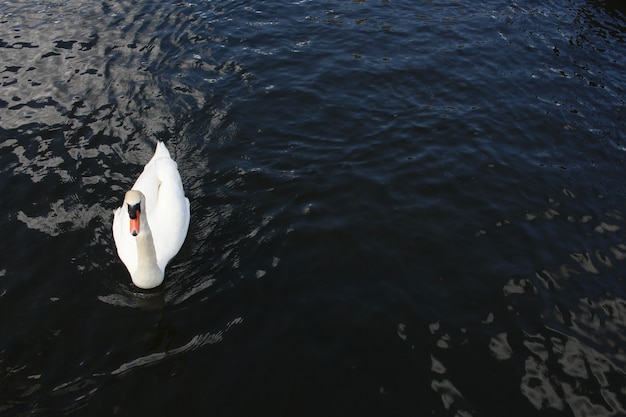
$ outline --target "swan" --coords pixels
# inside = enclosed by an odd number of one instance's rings
[[[168,150],[163,142],[158,141],[154,155],[144,168],[131,190],[126,192],[123,205],[115,210],[112,229],[118,255],[128,270],[135,286],[144,289],[155,288],[163,282],[166,265],[178,253],[186,238],[190,220],[190,204],[185,195],[181,179],[176,162],[172,159]]]

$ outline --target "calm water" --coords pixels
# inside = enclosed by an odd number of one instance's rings
[[[625,143],[626,9],[619,1],[449,1],[198,1],[15,1],[0,2],[0,416],[102,415],[329,416],[617,416],[626,414],[626,223]],[[155,291],[137,291],[116,254],[111,232],[112,213],[151,155],[157,139],[165,140],[178,163],[191,204],[192,222],[186,243],[167,271],[165,284]]]

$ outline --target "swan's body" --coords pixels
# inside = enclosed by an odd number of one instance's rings
[[[113,235],[119,256],[131,275],[132,281],[137,287],[145,289],[154,288],[163,282],[166,265],[179,251],[186,237],[190,220],[189,200],[185,196],[180,175],[175,161],[171,157],[164,143],[159,141],[154,155],[148,163],[130,191],[126,193],[123,205],[114,211],[113,228]]]

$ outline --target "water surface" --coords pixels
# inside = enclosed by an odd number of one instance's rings
[[[568,1],[410,1],[244,2],[66,1],[58,2],[4,2],[0,4],[0,189],[0,415],[259,415],[614,416],[626,414],[626,260],[624,104],[626,13],[620,2]],[[117,256],[111,234],[112,213],[153,153],[156,140],[164,140],[177,161],[191,205],[192,222],[186,243],[168,268],[164,285],[155,291],[138,291]]]

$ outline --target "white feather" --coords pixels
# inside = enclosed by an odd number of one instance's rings
[[[132,188],[143,195],[143,203],[139,236],[133,236],[130,232],[130,219],[127,206],[129,195],[137,195],[128,192],[124,204],[114,211],[113,234],[118,254],[128,270],[135,285],[141,288],[154,288],[162,283],[166,265],[178,252],[185,241],[190,220],[190,210],[189,201],[185,196],[181,178],[175,161],[171,157],[164,143],[159,141],[154,156],[147,164]],[[152,244],[157,262],[150,261],[150,256],[141,255],[150,252]]]

